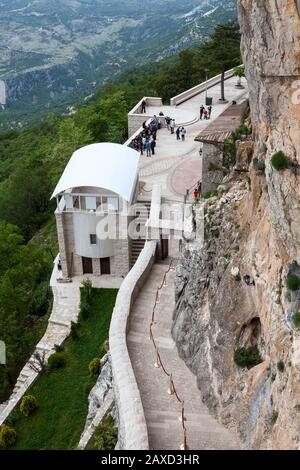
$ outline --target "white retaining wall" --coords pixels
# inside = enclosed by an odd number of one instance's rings
[[[142,103],[145,99],[147,106],[152,106],[159,107],[163,104],[161,98],[153,97],[143,97],[135,107],[129,112],[128,117],[128,132],[129,136],[133,136],[142,126],[143,122],[149,120],[149,119],[154,117],[146,113],[142,114]]]
[[[149,445],[147,427],[141,398],[127,347],[127,341],[126,339],[130,313],[132,305],[149,274],[154,263],[157,241],[147,241],[136,263],[125,279],[119,291],[113,313],[109,335],[109,341],[114,383],[114,388],[115,398],[119,414],[119,448],[123,450],[149,450]]]
[[[118,294],[111,322],[109,336],[109,342],[116,404],[118,409],[119,417],[119,440],[118,445],[121,450],[149,450],[149,445],[147,427],[141,398],[127,347],[127,334],[131,309],[133,304],[148,276],[155,261],[158,240],[153,239],[146,241],[145,246],[142,250],[136,263],[123,282]],[[161,194],[161,189],[160,185],[154,185],[152,191],[151,211],[150,212],[151,221],[157,226],[160,216]]]

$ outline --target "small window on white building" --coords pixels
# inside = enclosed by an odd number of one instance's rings
[[[64,199],[65,197],[66,209],[73,209],[73,199],[72,195],[68,194],[65,194]]]
[[[118,211],[119,209],[119,202],[118,197],[108,197],[108,207],[109,211]]]
[[[97,245],[97,238],[96,234],[90,234],[90,244],[93,245]]]
[[[97,206],[96,197],[89,197],[89,196],[85,198],[86,206],[86,210],[91,210],[96,211]]]

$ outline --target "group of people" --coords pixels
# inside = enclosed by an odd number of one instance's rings
[[[157,137],[157,130],[161,128],[161,121],[160,116],[155,116],[148,126],[146,120],[143,124],[143,131],[137,136],[132,140],[129,146],[130,147],[138,151],[143,155],[146,151],[146,157],[150,157],[155,154],[155,150]]]
[[[212,106],[208,106],[207,110],[204,105],[201,105],[200,110],[200,120],[204,119],[205,120],[209,120],[211,117],[212,110]]]
[[[139,151],[143,156],[145,151],[147,157],[155,156],[155,152],[157,137],[157,132],[161,127],[161,121],[162,117],[164,117],[167,129],[172,133],[170,134],[176,134],[177,140],[185,141],[187,130],[182,126],[176,127],[175,119],[173,119],[168,116],[165,117],[162,111],[157,117],[155,114],[149,125],[145,120],[143,124],[143,129],[141,133],[133,139],[129,145],[129,147]]]
[[[175,130],[176,126],[175,119],[173,119],[167,116],[165,119],[166,124],[167,128],[171,133],[171,134],[175,134]],[[183,126],[179,126],[176,130],[176,134],[177,140],[180,140],[185,141],[186,134],[186,130]]]

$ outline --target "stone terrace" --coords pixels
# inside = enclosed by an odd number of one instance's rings
[[[140,176],[141,180],[146,182],[144,197],[149,197],[149,191],[154,183],[160,183],[162,187],[162,195],[165,200],[174,200],[182,201],[182,197],[186,190],[201,179],[201,159],[199,155],[200,144],[194,140],[200,132],[206,128],[210,123],[223,113],[233,100],[238,102],[246,98],[248,94],[247,88],[238,90],[235,86],[237,80],[235,76],[226,80],[225,85],[225,93],[229,104],[222,104],[218,102],[220,95],[220,84],[216,85],[208,90],[208,96],[213,97],[213,104],[211,120],[200,121],[199,116],[199,111],[200,105],[205,103],[205,93],[202,93],[177,106],[151,107],[147,109],[147,114],[152,113],[158,115],[162,108],[165,115],[174,116],[180,124],[186,127],[187,133],[185,142],[175,140],[177,135],[171,135],[167,129],[163,128],[159,131],[156,150],[156,155],[151,158],[147,158],[145,154],[140,158]],[[189,124],[185,120],[191,121],[191,116],[198,116],[198,120]],[[186,182],[186,187],[183,189],[182,182],[183,178]],[[246,80],[242,83],[246,86]]]

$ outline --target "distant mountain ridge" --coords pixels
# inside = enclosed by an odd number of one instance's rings
[[[14,124],[13,120],[19,109],[38,112],[41,108],[51,110],[54,104],[72,102],[72,96],[89,95],[95,87],[99,87],[117,75],[121,70],[164,58],[207,38],[216,24],[236,17],[236,0],[153,0],[147,3],[141,0],[0,0],[0,80],[6,84],[6,101],[7,111],[0,112],[0,126],[7,120]]]

